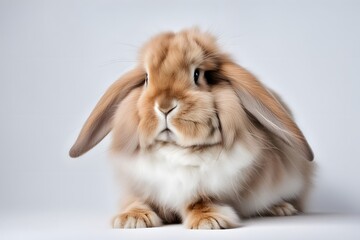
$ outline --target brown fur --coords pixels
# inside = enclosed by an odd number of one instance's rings
[[[217,212],[215,204],[208,200],[204,200],[202,199],[188,206],[185,211],[186,211],[185,215],[186,215],[188,219],[186,222],[187,226],[186,227],[190,229],[200,229],[205,227],[211,229],[219,229],[232,228],[237,226],[232,224],[229,220],[218,211]]]
[[[205,33],[201,33],[196,28],[176,34],[172,33],[161,34],[155,37],[147,43],[141,52],[140,57],[149,76],[149,85],[147,90],[141,93],[135,107],[133,101],[132,106],[138,110],[139,119],[132,117],[134,125],[139,123],[139,133],[134,131],[133,135],[139,135],[139,145],[146,147],[152,143],[155,137],[154,132],[157,121],[153,109],[155,102],[159,102],[162,108],[168,108],[169,102],[175,98],[183,100],[185,105],[181,114],[172,122],[184,136],[184,143],[179,145],[186,146],[186,142],[190,139],[196,142],[203,142],[208,135],[218,128],[217,117],[219,117],[222,133],[223,143],[226,147],[230,147],[246,124],[242,119],[246,119],[238,105],[234,104],[230,108],[226,103],[221,105],[219,96],[223,95],[229,99],[238,96],[250,114],[254,114],[256,118],[272,132],[288,143],[299,149],[306,159],[312,160],[312,153],[303,135],[281,103],[252,75],[244,69],[232,62],[230,58],[218,49],[212,36]],[[70,156],[77,157],[98,143],[112,128],[111,120],[114,113],[114,107],[125,98],[132,89],[140,86],[143,81],[145,72],[139,67],[111,86],[97,105],[84,126],[77,141],[70,152]],[[203,76],[198,87],[192,84],[191,73],[188,69],[192,64],[206,71],[215,73],[215,78],[220,79],[219,84],[208,87]],[[257,114],[260,109],[269,120],[277,125],[276,129]],[[123,149],[121,144],[114,144],[115,149]],[[253,107],[253,103],[261,104]],[[228,101],[233,103],[236,99]],[[117,139],[124,138],[120,135]],[[235,123],[235,119],[241,120]],[[229,116],[234,119],[229,120]],[[252,98],[256,98],[255,102]]]
[[[116,110],[116,106],[134,89],[138,87],[143,81],[145,74],[144,70],[139,67],[132,70],[125,74],[117,81],[109,87],[109,88],[99,101],[85,123],[76,141],[71,149],[69,153],[71,157],[78,157],[83,154],[89,150],[101,141],[111,130],[113,126],[111,125],[112,118]]]
[[[239,186],[246,186],[235,193],[217,201],[230,203],[242,217],[251,215],[237,201],[248,201],[255,191],[265,185],[271,188],[280,184],[286,173],[302,175],[306,182],[300,194],[292,199],[284,199],[301,211],[307,194],[310,189],[314,166],[309,161],[313,160],[313,153],[303,134],[295,122],[290,111],[277,94],[268,89],[249,72],[237,64],[226,54],[219,49],[213,36],[194,28],[177,33],[166,33],[156,36],[146,43],[140,53],[139,66],[125,75],[112,85],[101,99],[88,119],[70,153],[73,158],[79,156],[93,147],[113,128],[113,150],[125,152],[131,155],[141,150],[151,150],[154,145],[173,144],[196,151],[206,151],[214,147],[228,151],[238,142],[250,149],[256,158],[255,164],[249,168],[239,181]],[[196,202],[198,196],[194,196],[194,202],[185,210],[190,228],[197,228],[203,218],[213,223],[220,217],[215,210],[213,201],[204,199],[218,196],[204,196],[200,202]],[[175,107],[179,108],[178,113],[170,120],[180,137],[175,142],[169,143],[158,140],[158,118],[154,110],[156,105],[164,113]],[[147,215],[142,209],[152,209],[160,215],[165,222],[171,222],[179,219],[179,214],[151,200],[137,198],[128,206],[133,206],[134,202],[140,202],[145,205],[126,210],[128,215],[121,216],[122,220],[130,215],[142,218]],[[195,68],[200,69],[201,73],[198,83],[194,83],[193,74]],[[144,84],[146,73],[148,77],[147,85]],[[282,206],[281,203],[274,203],[274,206]],[[258,209],[260,213],[267,209]]]

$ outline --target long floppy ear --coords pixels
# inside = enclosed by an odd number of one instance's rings
[[[112,84],[101,98],[88,118],[85,123],[76,141],[70,150],[69,155],[72,157],[78,157],[97,145],[112,129],[112,119],[118,104],[135,88],[140,86],[144,83],[145,71],[139,67],[138,67],[126,73],[122,77]]]
[[[291,146],[305,158],[310,161],[312,161],[314,157],[313,153],[303,134],[287,111],[282,105],[253,75],[243,68],[229,60],[220,66],[219,73],[220,77],[225,79],[230,82],[246,110],[257,119],[260,123],[274,134],[281,138],[285,142]]]

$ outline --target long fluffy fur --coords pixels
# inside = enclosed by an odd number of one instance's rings
[[[287,215],[303,210],[304,200],[310,188],[314,165],[310,162],[313,158],[312,152],[304,136],[294,121],[289,109],[277,95],[266,88],[250,73],[233,62],[230,57],[219,49],[213,36],[194,28],[177,33],[166,33],[158,35],[145,44],[140,54],[139,64],[130,76],[118,81],[107,92],[89,118],[72,150],[72,156],[78,156],[92,147],[108,133],[109,129],[113,129],[113,142],[112,147],[116,172],[121,180],[122,188],[126,190],[129,202],[122,208],[122,213],[115,219],[114,224],[119,227],[140,227],[159,226],[159,218],[164,222],[172,222],[183,221],[188,228],[227,228],[239,225],[239,218],[272,213]],[[199,82],[194,82],[193,76],[195,69],[200,69]]]

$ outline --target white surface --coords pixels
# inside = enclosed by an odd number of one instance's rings
[[[360,25],[360,1],[212,1],[111,1],[107,0],[89,1],[27,1],[1,0],[0,5],[0,107],[1,111],[0,138],[0,216],[10,216],[1,222],[0,229],[6,232],[8,219],[13,219],[13,233],[21,235],[28,231],[32,234],[44,234],[41,226],[57,226],[57,215],[32,221],[34,212],[40,216],[50,211],[72,213],[81,220],[82,213],[92,216],[93,211],[113,215],[116,207],[116,192],[112,184],[112,174],[107,162],[108,139],[79,160],[73,160],[68,157],[68,150],[75,139],[84,121],[106,88],[119,76],[134,65],[137,48],[152,35],[164,30],[176,30],[196,25],[217,35],[222,45],[245,67],[251,70],[266,84],[280,93],[293,110],[298,123],[314,150],[319,167],[314,190],[309,203],[310,211],[323,212],[360,213],[359,169],[360,101]],[[282,236],[283,221],[276,223],[274,229],[270,220],[265,223],[265,231],[257,231],[256,225],[240,229],[239,236],[246,234]],[[170,228],[152,230],[126,233],[132,235],[143,234],[149,237],[170,234],[188,236],[181,228]],[[307,224],[308,229],[321,228],[324,234],[346,233],[341,226],[333,225],[324,218],[321,225]],[[284,236],[306,234],[300,227],[287,226]],[[55,233],[64,234],[61,230],[62,223],[75,222],[70,216],[64,215]],[[109,230],[104,232],[110,237],[123,233]],[[38,226],[36,231],[26,228],[31,224]],[[94,226],[85,224],[80,227],[86,229]],[[96,219],[101,224],[108,218]],[[24,218],[14,213],[22,211]]]
[[[350,239],[360,239],[360,215],[355,216],[332,214],[321,214],[287,217],[265,218],[260,218],[243,221],[243,226],[235,229],[221,230],[189,230],[185,229],[180,225],[170,225],[156,228],[144,229],[110,229],[109,225],[106,224],[109,217],[89,215],[76,216],[69,214],[49,214],[47,215],[20,215],[20,218],[13,215],[8,218],[1,216],[0,223],[4,226],[6,226],[6,230],[0,230],[0,235],[1,239],[12,240],[35,239],[33,240],[62,239],[74,239],[79,240],[84,239],[88,240],[95,239],[157,239],[192,239],[215,239],[262,239],[266,238],[275,239]]]

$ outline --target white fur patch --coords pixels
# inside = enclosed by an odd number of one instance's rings
[[[228,206],[216,206],[216,211],[221,214],[224,218],[224,221],[229,225],[226,227],[236,227],[240,226],[240,219],[239,217],[234,210],[234,209]],[[224,226],[223,224],[222,226]]]
[[[241,144],[237,143],[232,150],[227,152],[219,147],[214,147],[202,152],[194,153],[187,149],[172,145],[163,146],[148,153],[142,153],[134,158],[126,159],[121,158],[116,160],[119,166],[118,173],[123,182],[129,182],[132,190],[142,198],[151,200],[159,205],[173,210],[181,214],[186,206],[196,200],[199,195],[217,196],[222,199],[229,197],[233,199],[237,197],[241,189],[248,189],[247,185],[241,181],[244,175],[254,163],[256,158],[257,152],[252,152]],[[301,176],[289,172],[277,187],[269,187],[266,183],[262,186],[253,191],[249,198],[245,199],[239,199],[239,206],[234,207],[243,213],[251,215],[260,212],[287,197],[292,197],[299,193],[303,185],[303,180]],[[231,213],[230,215],[233,221],[235,217]]]
[[[233,192],[235,189],[233,185],[238,182],[238,176],[242,170],[251,165],[254,159],[254,154],[240,144],[237,144],[231,152],[225,152],[220,147],[215,147],[200,153],[192,153],[190,150],[172,145],[164,146],[149,153],[144,153],[140,154],[134,159],[119,159],[119,174],[131,183],[137,192],[143,195],[143,197],[155,200],[158,203],[178,211],[180,211],[195,198],[200,194],[219,195],[219,196]]]

